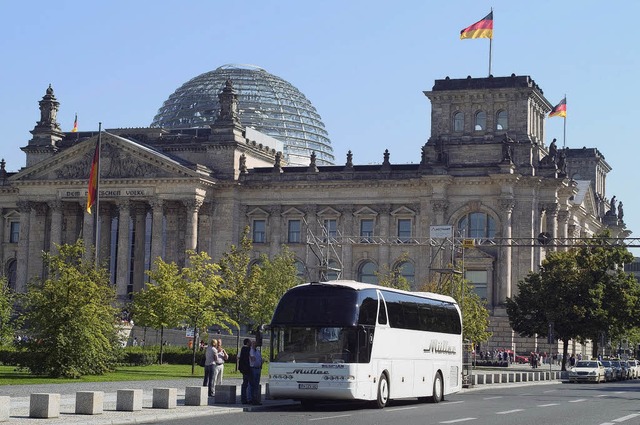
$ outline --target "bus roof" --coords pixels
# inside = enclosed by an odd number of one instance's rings
[[[406,291],[388,287],[378,285],[359,282],[351,280],[331,280],[333,281],[315,282],[306,283],[296,286],[299,287],[316,285],[331,286],[337,286],[351,288],[357,291],[367,289],[375,289],[416,296],[457,304],[456,300],[452,297],[440,294],[428,292],[416,292]]]

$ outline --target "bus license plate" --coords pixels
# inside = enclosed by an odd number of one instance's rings
[[[316,383],[300,383],[299,385],[299,389],[304,390],[317,390],[318,388],[318,384]]]

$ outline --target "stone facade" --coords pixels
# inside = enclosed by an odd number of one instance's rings
[[[221,93],[221,104],[228,107],[208,130],[119,129],[97,132],[61,133],[55,118],[59,104],[50,86],[40,103],[41,117],[26,148],[27,167],[13,174],[0,169],[0,205],[4,222],[0,228],[2,269],[13,287],[23,292],[29,279],[45,274],[40,253],[82,237],[89,249],[99,235],[99,258],[108,266],[119,297],[124,300],[144,285],[147,271],[157,257],[183,265],[187,249],[205,250],[216,260],[250,228],[256,262],[260,254],[275,255],[285,243],[294,252],[302,279],[309,280],[344,278],[375,282],[377,269],[395,268],[417,288],[426,281],[447,278],[453,264],[460,265],[490,307],[494,336],[487,347],[517,347],[518,351],[536,348],[536,342],[520,340],[510,329],[503,301],[514,294],[519,280],[538,266],[549,250],[565,248],[538,242],[542,239],[588,237],[608,226],[615,238],[629,235],[621,219],[612,216],[606,197],[606,174],[612,170],[597,149],[556,149],[555,144],[545,145],[544,122],[551,106],[530,76],[437,80],[432,90],[424,93],[432,101],[431,136],[424,146],[415,148],[420,164],[394,164],[389,150],[381,154],[381,165],[355,165],[350,151],[344,165],[316,166],[313,154],[309,166],[289,167],[281,161],[281,153],[249,139],[237,116],[236,97],[230,81]],[[95,205],[91,215],[86,211],[87,183],[92,157],[98,138],[102,147],[98,226]],[[430,227],[446,225],[453,229],[449,237],[431,238]]]

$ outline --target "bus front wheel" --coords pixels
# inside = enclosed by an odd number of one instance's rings
[[[376,407],[380,409],[384,408],[387,404],[389,399],[389,389],[388,380],[386,374],[382,373],[379,379],[378,392],[377,394]]]
[[[443,400],[443,381],[440,372],[437,372],[434,378],[433,389],[433,394],[430,400],[434,403],[438,403]]]

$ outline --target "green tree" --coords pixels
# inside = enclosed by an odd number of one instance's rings
[[[8,286],[6,278],[2,277],[0,280],[0,346],[4,346],[8,345],[12,342],[15,329],[15,325],[12,319],[14,308],[15,294]]]
[[[271,260],[265,255],[261,255],[256,277],[255,294],[251,299],[253,305],[249,310],[248,319],[254,323],[259,324],[270,323],[272,317],[278,302],[284,293],[289,289],[301,283],[301,279],[297,277],[297,270],[295,266],[295,258],[293,253],[287,246],[283,246],[281,252]]]
[[[26,331],[29,337],[28,349],[31,353],[25,359],[29,368],[36,373],[42,373],[57,377],[70,377],[75,378],[85,375],[101,374],[113,369],[120,344],[116,322],[117,314],[115,294],[106,269],[101,267],[95,267],[92,261],[86,259],[82,240],[78,240],[74,245],[60,245],[58,254],[44,253],[44,260],[49,270],[49,277],[45,280],[37,279],[30,283],[25,298],[25,315]]]
[[[151,327],[160,330],[160,352],[159,357],[161,365],[163,363],[164,339],[163,335],[166,328],[175,328],[183,321],[185,306],[182,291],[182,275],[175,262],[167,263],[160,258],[156,258],[154,270],[146,271],[152,282],[147,283],[144,289],[134,294],[133,299],[132,311],[135,322],[138,326]]]
[[[486,307],[486,301],[482,299],[474,290],[473,285],[467,281],[460,275],[454,274],[450,279],[446,279],[440,282],[433,281],[424,285],[419,289],[422,291],[438,293],[445,295],[452,296],[458,303],[462,312],[463,332],[463,338],[474,343],[479,343],[488,341],[492,334],[488,329],[489,325],[489,312]]]
[[[233,295],[225,300],[225,310],[229,316],[233,319],[237,329],[236,347],[239,353],[240,347],[240,325],[251,325],[252,315],[252,310],[255,305],[257,280],[259,272],[259,268],[255,265],[250,268],[251,258],[252,244],[249,234],[249,227],[245,227],[239,246],[231,245],[229,251],[225,252],[218,263],[220,268],[220,275],[223,281],[223,287],[231,291]]]
[[[188,265],[181,270],[181,290],[184,298],[182,314],[186,321],[194,330],[194,334],[209,326],[215,325],[230,331],[228,324],[235,325],[237,324],[228,314],[224,306],[226,302],[234,297],[233,291],[222,286],[223,281],[219,274],[220,267],[211,261],[210,256],[205,252],[198,253],[188,250]],[[195,370],[195,361],[197,346],[195,339],[192,348],[192,374]]]

